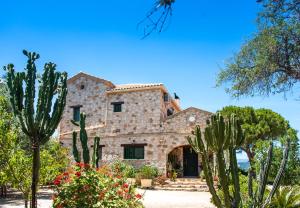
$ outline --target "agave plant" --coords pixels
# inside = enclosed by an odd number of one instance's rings
[[[269,206],[271,208],[279,208],[277,207],[284,208],[299,208],[300,206],[300,189],[299,187],[295,188],[291,187],[280,187],[282,188],[278,189],[273,198]]]

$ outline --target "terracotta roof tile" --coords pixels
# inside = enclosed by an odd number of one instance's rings
[[[162,86],[164,85],[161,83],[151,83],[147,84],[129,84],[115,85],[117,86],[109,91],[119,91],[133,89],[149,88],[155,87]]]

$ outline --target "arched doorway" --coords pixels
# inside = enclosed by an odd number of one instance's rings
[[[177,177],[198,177],[199,175],[199,169],[200,165],[198,155],[191,147],[190,145],[184,145],[186,146],[182,146],[174,148],[168,155],[167,168],[167,173],[171,173],[169,172],[174,171],[177,173]]]
[[[198,177],[199,175],[199,169],[198,154],[189,146],[184,146],[183,149],[183,176],[186,177]]]

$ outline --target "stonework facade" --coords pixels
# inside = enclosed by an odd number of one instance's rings
[[[80,73],[68,80],[68,94],[66,107],[59,128],[60,140],[63,145],[71,148],[72,144],[72,132],[78,129],[70,122],[74,117],[75,110],[86,113],[86,128],[89,138],[89,145],[91,148],[94,136],[101,136],[101,162],[104,163],[118,159],[125,160],[137,167],[146,164],[156,165],[162,172],[166,173],[167,169],[169,155],[173,150],[177,151],[182,147],[188,147],[187,137],[196,125],[200,125],[204,129],[207,119],[212,113],[192,107],[184,110],[179,107],[179,99],[175,99],[170,96],[163,84],[139,84],[117,85],[105,80],[84,73]],[[200,161],[196,160],[190,161],[189,152],[185,153],[181,150],[180,162],[183,168],[193,165],[198,166]],[[183,176],[189,176],[188,171]]]

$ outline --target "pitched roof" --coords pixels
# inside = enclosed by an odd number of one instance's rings
[[[85,73],[83,72],[81,72],[68,79],[67,83],[69,84],[73,82],[79,78],[81,77],[85,77],[89,79],[93,80],[97,82],[101,82],[108,86],[112,88],[116,87],[115,86],[112,82],[96,77]]]
[[[141,89],[150,88],[163,86],[163,84],[161,83],[150,83],[148,84],[128,84],[116,85],[115,88],[114,88],[109,91],[120,91],[134,89]]]
[[[167,117],[165,120],[165,121],[173,118],[185,113],[189,111],[196,111],[203,112],[203,113],[208,115],[209,116],[213,114],[214,113],[204,110],[194,107],[190,107],[186,109],[178,112],[172,115]]]

